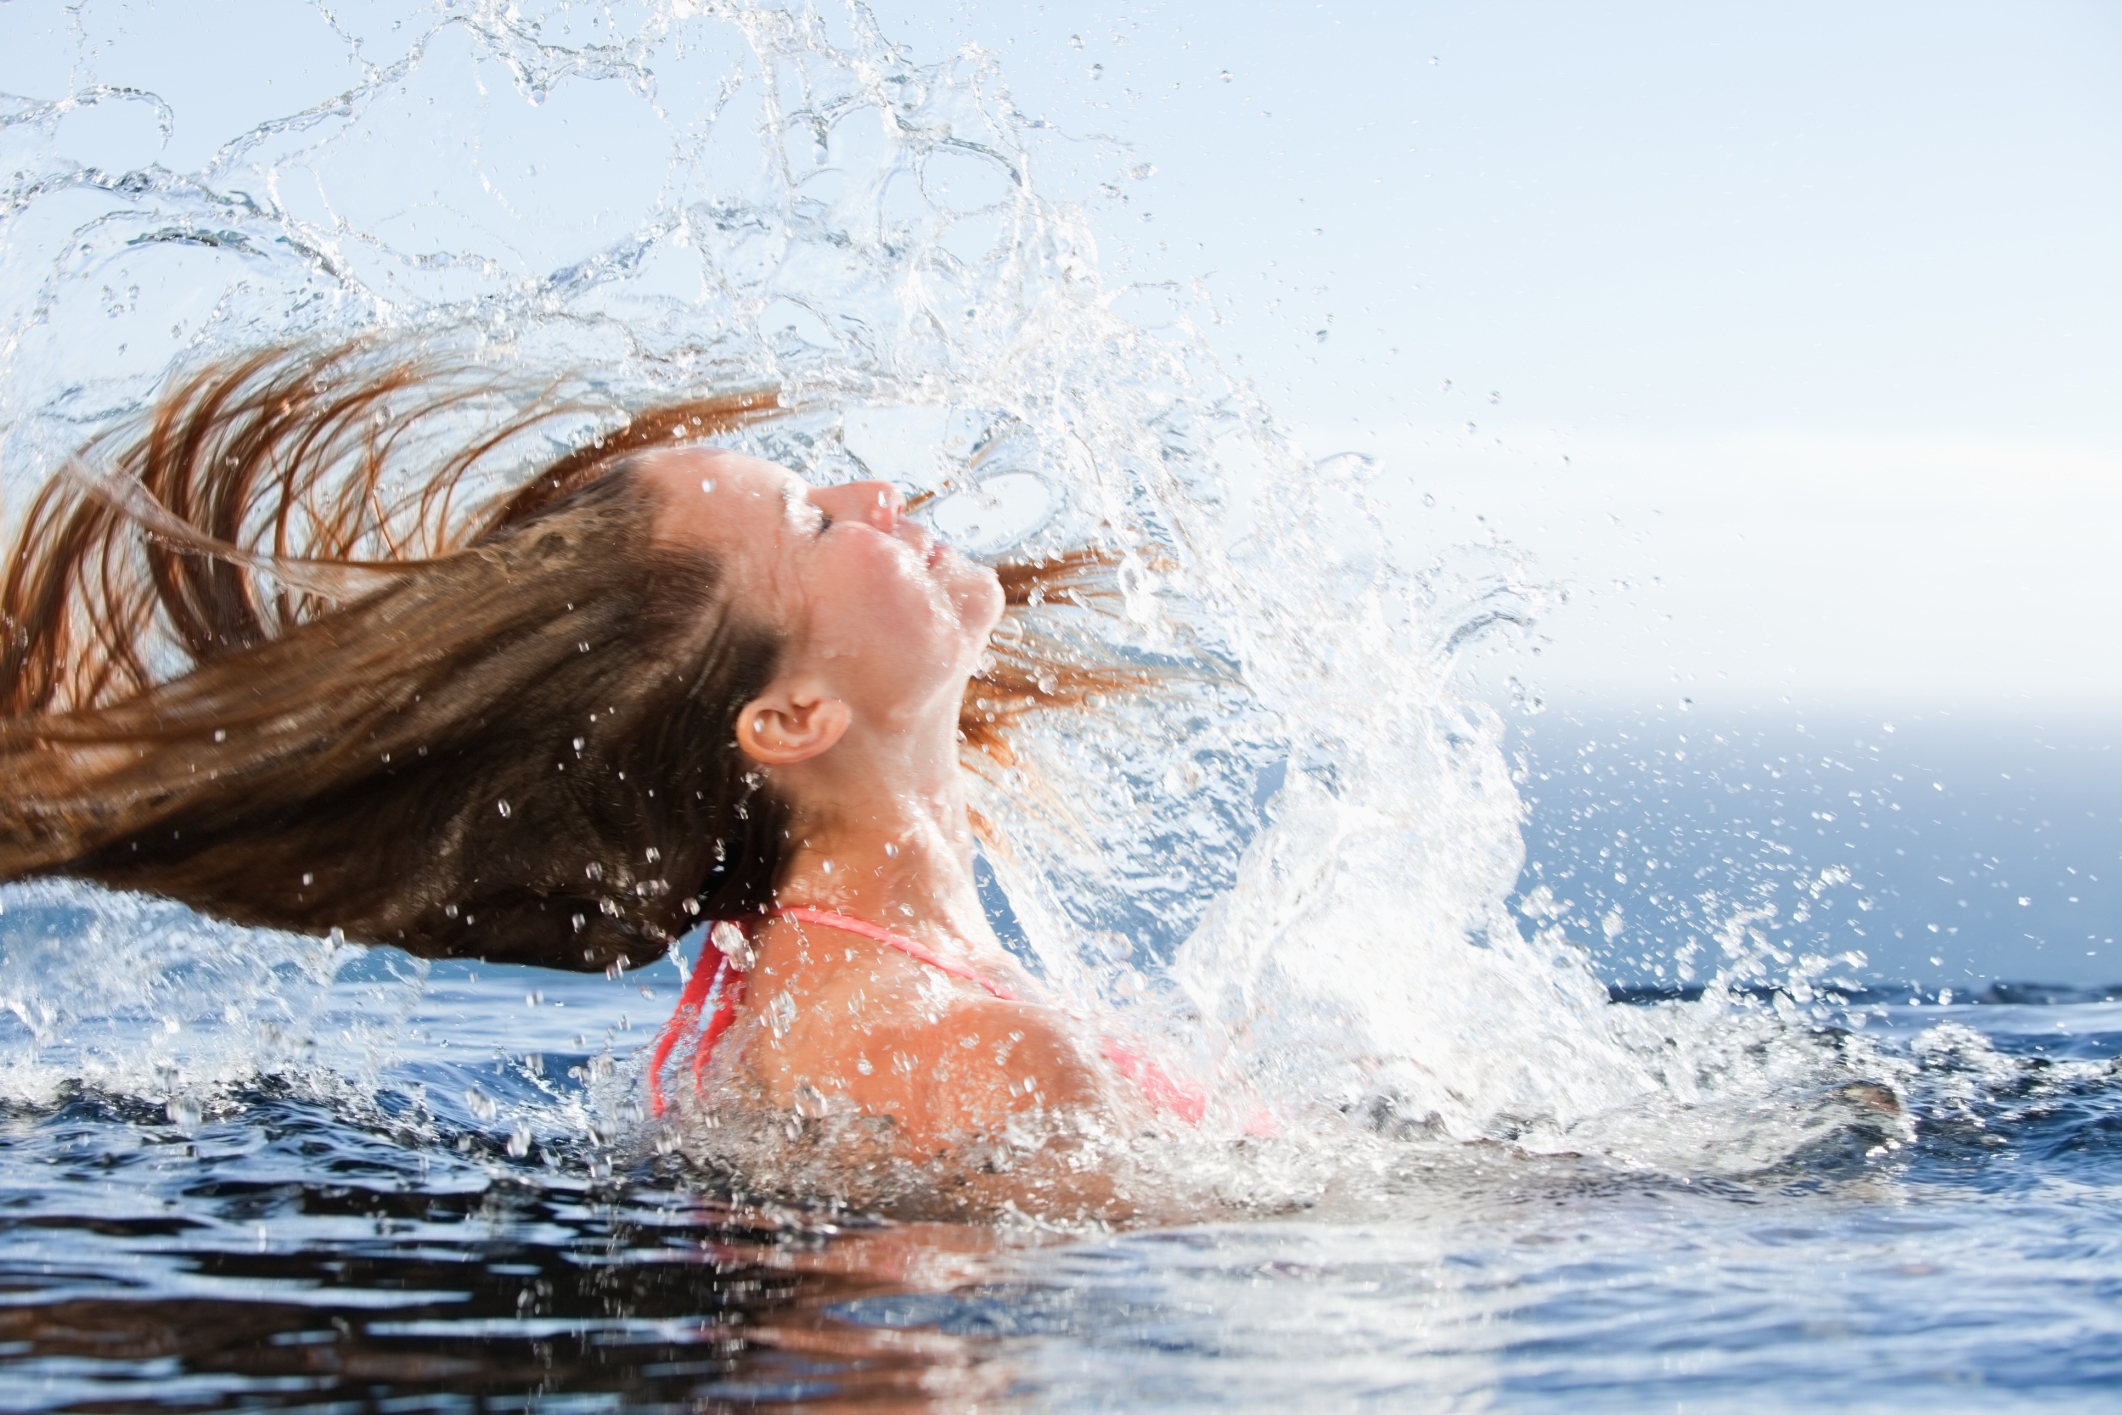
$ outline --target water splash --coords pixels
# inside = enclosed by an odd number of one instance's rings
[[[744,441],[820,480],[879,475],[939,495],[929,515],[979,552],[1033,554],[1092,542],[1122,554],[1118,612],[1061,617],[1059,628],[1166,674],[1166,692],[1028,729],[1022,766],[987,786],[980,806],[1008,835],[992,862],[1037,962],[1052,982],[1279,1112],[1289,1137],[1239,1190],[1316,1192],[1357,1135],[1382,1144],[1489,1139],[1688,1171],[1767,1163],[1836,1123],[1837,1110],[1794,1106],[1882,1063],[1715,985],[1700,1004],[1618,1009],[1559,926],[1522,927],[1505,905],[1522,863],[1521,810],[1497,715],[1456,686],[1468,646],[1532,622],[1546,598],[1525,567],[1492,546],[1412,569],[1392,562],[1366,497],[1379,469],[1365,457],[1310,458],[1210,349],[1200,291],[1109,284],[1098,263],[1091,194],[1139,165],[1139,154],[1074,138],[1015,109],[996,58],[973,48],[927,64],[887,41],[867,11],[686,3],[581,9],[488,0],[329,20],[317,100],[295,112],[253,114],[191,165],[168,158],[185,115],[146,85],[104,82],[84,29],[69,91],[0,103],[0,409],[9,507],[87,436],[138,409],[167,369],[263,342],[389,329],[411,346],[518,373],[527,389],[565,378],[595,412],[710,386],[776,384],[796,412]],[[300,1065],[378,1077],[390,1069],[390,1018],[370,1019],[364,1056],[325,1046],[307,1062],[277,1053],[263,1031],[348,987],[344,951],[224,930],[165,907],[43,885],[8,896],[5,975],[24,1096],[47,1095],[68,1075],[143,1094],[163,1068],[222,1081]],[[510,1108],[473,1083],[449,1112],[522,1155],[562,1112],[599,1145],[630,1104],[605,1052],[584,1055],[564,1096],[521,1062]],[[186,1051],[155,1038],[155,1018],[193,1027],[212,1001],[228,1022],[214,1046]],[[1767,966],[1740,925],[1725,970],[1735,979]]]
[[[8,1100],[48,1103],[75,1081],[123,1093],[161,1093],[196,1106],[196,1094],[273,1069],[313,1064],[318,1039],[308,1020],[325,1007],[340,974],[362,952],[339,941],[258,934],[232,949],[228,930],[168,902],[105,894],[57,881],[9,888],[0,918],[0,1009],[10,1022],[0,1033]],[[364,1049],[390,1031],[390,1011],[381,1008],[333,1061],[358,1074]]]

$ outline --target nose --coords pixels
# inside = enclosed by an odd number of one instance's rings
[[[812,500],[834,518],[857,519],[886,534],[894,533],[905,512],[904,496],[893,484],[880,480],[864,480],[816,490],[812,494]]]

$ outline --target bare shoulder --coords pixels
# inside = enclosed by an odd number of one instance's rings
[[[1051,1007],[987,998],[968,998],[937,1016],[900,1015],[870,1027],[860,1042],[882,1085],[851,1087],[851,1091],[872,1093],[879,1107],[893,1111],[912,1132],[936,1136],[989,1133],[1025,1115],[1097,1107],[1103,1100],[1098,1071],[1073,1022]]]

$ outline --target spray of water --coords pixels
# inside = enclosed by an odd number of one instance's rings
[[[1092,206],[1140,160],[1018,113],[996,60],[974,49],[925,64],[888,42],[866,11],[665,3],[596,9],[480,0],[328,24],[320,101],[181,156],[184,113],[144,88],[77,83],[65,96],[0,99],[0,409],[9,507],[87,437],[139,408],[167,369],[267,341],[386,329],[411,346],[579,392],[587,411],[562,440],[625,405],[711,386],[778,385],[795,414],[747,433],[747,446],[822,481],[876,475],[938,494],[927,515],[972,552],[1029,554],[1095,543],[1120,555],[1121,600],[1111,610],[1057,610],[1050,628],[1161,672],[1163,691],[1029,728],[1021,765],[983,785],[980,809],[1004,828],[991,862],[1035,966],[1089,1012],[1220,1083],[1221,1108],[1159,1161],[1218,1192],[1271,1201],[1315,1194],[1352,1171],[1388,1172],[1410,1148],[1488,1140],[1689,1172],[1768,1164],[1838,1124],[1837,1088],[1885,1063],[1733,995],[1723,980],[1784,974],[1737,918],[1721,923],[1723,971],[1699,1004],[1617,1008],[1562,928],[1506,909],[1522,860],[1520,809],[1498,715],[1455,685],[1467,646],[1531,622],[1545,597],[1524,567],[1493,548],[1413,569],[1393,563],[1366,497],[1381,469],[1362,457],[1308,458],[1202,337],[1203,291],[1113,285],[1100,273]],[[18,1101],[49,1097],[64,1077],[150,1095],[285,1070],[378,1080],[419,969],[348,981],[349,949],[225,929],[166,906],[44,883],[7,892],[0,998],[14,1019],[4,1083]],[[561,1103],[541,1081],[504,1118],[484,1091],[467,1105],[520,1155]],[[567,1106],[625,1125],[632,1074],[602,1066]],[[1233,1144],[1246,1114],[1264,1104],[1283,1138]],[[344,1016],[352,987],[371,988],[357,1026]]]

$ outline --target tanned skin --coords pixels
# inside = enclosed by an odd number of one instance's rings
[[[836,911],[888,928],[1026,998],[1010,1002],[861,935],[778,916],[756,931],[745,1003],[715,1062],[721,1072],[740,1067],[766,1104],[794,1112],[890,1117],[872,1128],[895,1158],[921,1163],[1029,1117],[1108,1113],[1115,1104],[1078,1028],[1002,948],[974,889],[972,836],[958,734],[960,700],[1004,605],[996,577],[906,520],[899,492],[882,481],[813,488],[783,467],[731,453],[685,448],[650,457],[640,473],[659,495],[658,537],[711,550],[733,578],[733,601],[762,616],[788,646],[774,682],[739,714],[738,743],[791,808],[790,853],[778,888],[779,905]]]

